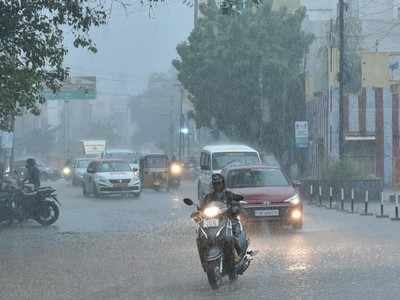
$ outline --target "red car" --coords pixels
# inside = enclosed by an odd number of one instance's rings
[[[247,203],[244,207],[247,213],[246,221],[251,222],[263,221],[268,222],[275,222],[282,225],[291,225],[296,229],[301,229],[303,226],[303,206],[300,198],[296,190],[284,174],[279,167],[258,165],[256,166],[230,166],[223,170],[223,175],[225,178],[227,189],[235,193],[242,195]]]

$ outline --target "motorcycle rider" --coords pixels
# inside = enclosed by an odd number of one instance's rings
[[[40,186],[40,172],[37,166],[35,159],[31,158],[28,158],[26,162],[26,166],[27,172],[25,177],[23,181],[24,182],[28,181],[28,183],[33,184],[35,190],[37,190]]]
[[[238,195],[226,190],[225,185],[225,181],[223,176],[219,174],[212,174],[212,181],[213,191],[206,195],[201,204],[200,209],[204,208],[209,202],[216,201],[220,201],[225,203],[229,207],[231,211],[232,229],[235,239],[235,248],[239,258],[244,255],[248,246],[248,242],[245,231],[243,230],[238,218],[238,214],[240,210],[240,203],[239,201],[243,199],[242,196]]]

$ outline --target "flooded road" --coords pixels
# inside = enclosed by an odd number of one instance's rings
[[[189,218],[192,209],[185,206],[179,199],[195,196],[195,184],[186,183],[177,191],[167,192],[144,191],[139,198],[125,199],[84,199],[80,189],[71,187],[59,181],[56,185],[62,205],[62,216],[55,226],[44,228],[31,223],[1,229],[0,254],[0,299],[238,299],[397,299],[400,292],[398,281],[400,274],[400,247],[399,224],[392,222],[339,213],[321,208],[305,206],[305,225],[302,231],[283,230],[271,232],[267,227],[252,231],[250,235],[252,248],[259,251],[249,270],[232,285],[228,281],[217,291],[212,291],[201,268],[195,244],[195,226]]]

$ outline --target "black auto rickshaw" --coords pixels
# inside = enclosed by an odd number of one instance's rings
[[[163,154],[151,154],[143,156],[140,160],[140,175],[142,183],[142,188],[152,188],[156,190],[159,190],[164,187],[164,188],[168,189],[169,165],[169,160],[167,155]]]

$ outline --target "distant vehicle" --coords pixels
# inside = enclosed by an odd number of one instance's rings
[[[81,155],[82,157],[93,158],[99,158],[104,152],[106,148],[106,140],[82,140],[80,141],[81,147]]]
[[[247,213],[246,219],[250,222],[273,222],[279,225],[291,225],[296,229],[301,229],[303,226],[303,205],[299,196],[294,187],[283,173],[280,168],[275,166],[256,165],[254,166],[236,166],[228,167],[223,170],[222,174],[225,178],[227,189],[234,193],[242,195],[247,203],[244,207]]]
[[[79,159],[75,159],[72,172],[72,185],[76,186],[77,185],[81,185],[83,182],[83,177],[85,173],[90,162],[94,160],[93,159],[87,158],[77,158]]]
[[[148,155],[144,155],[140,160],[140,175],[143,187],[148,188],[152,188],[159,191],[163,187],[167,189],[169,188],[168,181],[169,183],[169,160],[167,155],[163,154],[150,154]],[[181,166],[179,171],[181,173]]]
[[[131,150],[127,149],[106,149],[104,153],[103,154],[103,158],[108,159],[116,159],[125,160],[129,162],[129,164],[134,172],[138,171],[139,169],[139,161],[138,154]]]
[[[200,171],[198,183],[198,199],[201,203],[207,193],[209,193],[211,186],[211,176],[215,173],[219,173],[228,165],[234,163],[240,163],[250,165],[262,164],[258,151],[250,147],[243,145],[216,145],[214,146],[205,146],[201,152],[200,161]]]
[[[133,172],[127,161],[111,159],[100,159],[90,162],[83,177],[83,195],[88,196],[91,194],[97,197],[104,195],[128,195],[139,196],[141,192],[141,186],[140,179],[137,173]]]

